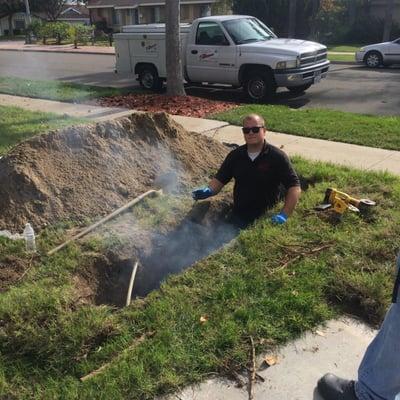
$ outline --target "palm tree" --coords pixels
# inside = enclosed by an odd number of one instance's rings
[[[386,5],[386,9],[384,23],[383,42],[386,42],[390,40],[390,38],[392,27],[393,17],[392,17],[394,9],[395,0],[385,0],[387,1]]]
[[[180,47],[181,49],[180,38],[180,0],[168,0],[166,3],[166,42],[168,49],[166,53],[167,90],[167,95],[176,96],[182,96],[186,94],[183,84],[183,74]]]

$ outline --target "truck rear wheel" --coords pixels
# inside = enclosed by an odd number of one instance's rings
[[[248,97],[253,101],[259,102],[268,98],[274,95],[276,91],[276,85],[272,77],[268,72],[255,71],[252,73],[248,73],[248,74],[244,82],[244,89]]]
[[[304,85],[289,87],[286,88],[291,92],[295,94],[299,94],[305,91],[311,87],[313,85],[311,84],[304,84]]]
[[[162,88],[163,85],[163,81],[159,78],[157,70],[154,67],[150,66],[145,66],[140,70],[139,75],[139,82],[142,87],[149,90],[158,91]]]

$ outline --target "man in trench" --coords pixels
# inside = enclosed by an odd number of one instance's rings
[[[244,135],[245,145],[239,147],[229,153],[214,178],[210,181],[208,186],[193,191],[192,195],[195,200],[202,200],[218,194],[224,186],[234,177],[235,182],[233,195],[234,199],[233,212],[234,222],[242,227],[248,225],[278,203],[282,196],[284,196],[284,205],[280,212],[272,216],[271,222],[284,225],[294,210],[301,194],[300,181],[289,159],[285,153],[265,140],[266,133],[265,122],[263,118],[255,113],[244,117],[242,130]]]

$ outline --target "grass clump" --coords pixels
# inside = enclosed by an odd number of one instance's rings
[[[128,92],[128,89],[122,89],[102,87],[57,81],[32,80],[28,79],[13,77],[0,77],[0,93],[36,98],[78,103],[95,98],[112,96]]]
[[[23,398],[101,399],[106,398],[144,400],[176,390],[189,383],[197,382],[214,373],[226,373],[229,369],[242,367],[248,360],[249,336],[254,336],[257,351],[267,350],[271,345],[284,343],[343,311],[351,310],[368,321],[377,323],[382,319],[390,298],[394,265],[400,231],[400,211],[393,206],[400,201],[400,179],[385,173],[364,172],[320,163],[311,163],[297,158],[293,161],[299,173],[315,182],[303,195],[298,209],[285,226],[270,225],[269,217],[273,210],[239,235],[235,242],[206,258],[181,274],[169,277],[158,290],[120,310],[105,306],[79,305],[74,294],[73,273],[84,268],[90,257],[89,248],[76,244],[51,257],[42,256],[38,258],[25,278],[0,295],[0,396]],[[364,219],[354,213],[347,213],[338,225],[312,209],[322,201],[326,187],[337,187],[356,196],[371,198],[379,203],[372,218]],[[39,237],[39,249],[47,249],[63,239],[62,229],[55,230],[56,240],[49,229]],[[99,374],[83,383],[78,379],[104,365],[109,365]],[[150,214],[157,208],[163,214],[167,206],[152,204],[154,198],[144,206]],[[7,253],[13,245],[6,240],[2,250]],[[101,249],[98,244],[90,242],[90,252]],[[323,246],[323,250],[311,252]]]
[[[87,123],[87,120],[74,118],[43,112],[35,112],[26,110],[16,107],[0,106],[0,155],[4,154],[13,146],[23,140],[38,134],[44,133],[49,130],[68,126],[81,123]]]
[[[211,118],[228,122],[234,125],[241,125],[244,116],[250,113],[256,113],[262,115],[265,119],[269,130],[296,135],[374,147],[395,150],[400,150],[400,117],[365,115],[326,109],[307,109],[295,110],[286,106],[270,105],[258,105],[253,104],[239,107],[229,111],[212,115]]]

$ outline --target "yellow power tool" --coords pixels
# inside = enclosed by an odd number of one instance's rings
[[[369,199],[357,199],[353,197],[348,194],[333,188],[328,188],[325,193],[324,202],[320,205],[315,208],[318,210],[324,210],[331,209],[338,214],[341,215],[348,210],[365,214],[369,212],[372,207],[376,206],[376,202]]]

